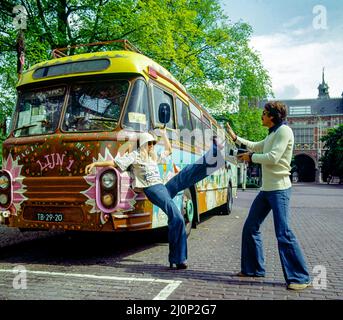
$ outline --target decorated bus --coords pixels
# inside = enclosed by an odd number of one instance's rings
[[[9,135],[3,144],[3,164],[0,173],[0,220],[2,224],[24,230],[124,231],[141,230],[167,226],[167,216],[147,199],[143,193],[136,193],[132,188],[129,172],[121,172],[115,168],[99,168],[92,174],[85,174],[85,166],[93,161],[113,160],[122,145],[128,141],[134,141],[140,132],[148,132],[163,125],[158,115],[161,105],[170,107],[170,120],[165,125],[173,150],[172,156],[159,169],[165,183],[187,164],[195,162],[211,145],[211,136],[215,134],[225,140],[225,166],[197,184],[177,195],[174,200],[184,214],[187,232],[199,222],[202,214],[214,208],[221,207],[221,212],[228,214],[232,209],[233,200],[237,192],[237,163],[234,154],[235,146],[213,117],[207,112],[167,70],[135,49],[124,40],[124,49],[119,50],[68,55],[61,49],[54,51],[55,58],[35,65],[23,73],[17,85],[18,96]],[[155,146],[162,149],[162,143]]]

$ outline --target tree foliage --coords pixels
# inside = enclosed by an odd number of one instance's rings
[[[215,114],[228,113],[232,104],[237,104],[240,96],[247,98],[264,98],[271,94],[271,83],[267,72],[263,67],[259,55],[248,46],[253,29],[244,22],[232,23],[223,12],[218,0],[10,0],[3,0],[0,9],[0,106],[2,114],[8,117],[15,103],[16,61],[16,44],[17,32],[13,26],[13,8],[17,5],[23,5],[28,13],[25,33],[26,53],[25,69],[36,63],[50,58],[52,49],[78,44],[120,39],[127,39],[144,53],[169,70],[188,90],[197,100]],[[105,48],[97,47],[86,47],[84,51],[112,49],[111,45]]]
[[[328,134],[321,138],[324,143],[324,147],[325,151],[323,157],[321,158],[322,164],[323,179],[325,180],[328,175],[334,176],[338,176],[343,178],[343,126],[342,124],[336,128],[329,129]]]
[[[14,55],[16,33],[12,25],[13,17],[12,9],[15,5],[22,4],[28,12],[27,27],[25,34],[27,53],[27,66],[49,58],[51,49],[75,44],[126,38],[144,52],[169,70],[202,102],[210,108],[223,108],[239,96],[264,98],[269,94],[271,89],[269,77],[262,65],[258,54],[248,47],[252,29],[248,24],[242,22],[230,24],[227,16],[225,16],[217,0],[81,0],[58,0],[54,1],[40,0],[6,0],[0,11],[0,28],[5,31],[0,34],[0,45],[1,55]],[[5,57],[2,62],[11,75],[16,74],[12,68]],[[92,49],[88,47],[87,50],[96,50],[98,47]]]
[[[223,123],[228,122],[236,134],[249,140],[254,141],[259,141],[264,139],[268,133],[267,128],[263,127],[261,121],[262,109],[255,106],[249,105],[248,101],[244,99],[241,99],[239,110],[233,113],[228,112],[219,114],[214,116],[218,121]]]

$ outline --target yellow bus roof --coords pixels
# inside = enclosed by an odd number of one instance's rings
[[[171,73],[163,67],[151,59],[139,53],[128,51],[121,51],[109,51],[80,54],[49,60],[36,64],[29,69],[23,72],[22,76],[17,85],[17,87],[29,84],[31,84],[58,79],[72,78],[77,77],[90,75],[103,74],[134,73],[142,75],[147,78],[149,74],[149,67],[152,68],[169,80],[168,82],[174,83],[177,86],[183,91],[187,92],[183,85],[179,83],[177,79],[173,77]],[[98,59],[106,59],[110,61],[109,67],[104,70],[91,72],[83,72],[64,74],[63,75],[34,78],[33,75],[35,71],[41,68],[46,67],[84,61],[96,60]]]

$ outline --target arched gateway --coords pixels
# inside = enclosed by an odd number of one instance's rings
[[[295,162],[297,169],[299,180],[299,182],[315,182],[316,180],[316,164],[314,159],[310,156],[306,154],[299,154],[295,155]]]

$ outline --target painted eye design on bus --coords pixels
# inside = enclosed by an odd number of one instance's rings
[[[0,190],[6,190],[9,186],[10,181],[9,180],[7,176],[5,175],[0,175]]]
[[[134,210],[136,202],[136,198],[137,194],[130,188],[131,179],[127,172],[125,172],[120,174],[120,180],[121,178],[120,187],[120,202],[119,204],[121,212],[124,212]],[[96,174],[91,174],[83,176],[89,186],[87,190],[81,191],[81,192],[87,199],[86,204],[92,207],[89,213],[99,213],[100,211],[97,205],[96,200],[97,195],[96,184]],[[112,172],[108,172],[103,175],[100,182],[103,188],[110,189],[114,187],[117,182],[116,178]],[[93,158],[93,162],[101,161],[99,162],[113,160],[113,157],[108,149],[109,148],[105,148],[105,155],[98,154],[98,159]],[[101,220],[103,224],[106,223],[106,219],[104,218],[104,214],[102,211],[101,216]],[[109,203],[113,200],[106,196],[105,202]]]
[[[102,186],[106,189],[112,189],[116,181],[116,176],[111,172],[107,172],[102,176],[101,181]]]
[[[20,210],[21,205],[27,198],[23,195],[26,191],[26,186],[21,182],[24,180],[24,176],[21,175],[23,165],[19,165],[17,160],[13,160],[11,152],[8,157],[4,160],[2,169],[10,172],[12,178],[14,182],[12,185],[13,189],[13,197],[12,202],[15,208],[16,212]],[[0,188],[1,191],[6,190],[10,185],[11,181],[5,175],[1,175],[0,179],[1,183]],[[5,176],[5,180],[3,177]]]

